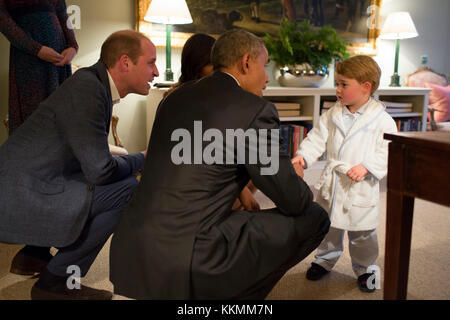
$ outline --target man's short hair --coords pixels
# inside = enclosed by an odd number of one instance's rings
[[[263,40],[251,33],[241,29],[233,29],[222,34],[217,40],[212,48],[211,57],[211,62],[215,70],[222,68],[228,68],[234,65],[248,52],[252,58],[257,58],[260,54],[265,45]]]
[[[133,64],[137,63],[139,56],[142,56],[141,41],[144,39],[150,41],[145,35],[139,32],[131,30],[121,30],[123,31],[118,31],[112,34],[106,39],[101,48],[100,60],[105,64],[107,68],[111,68],[115,65],[122,55],[126,55],[132,60]]]
[[[381,70],[375,60],[368,56],[362,55],[359,55],[352,57],[338,63],[336,67],[336,73],[348,78],[357,80],[360,83],[368,82],[371,83],[371,96],[376,91],[379,85],[381,74]]]

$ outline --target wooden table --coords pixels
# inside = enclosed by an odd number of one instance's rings
[[[415,197],[445,205],[450,207],[450,132],[431,131],[433,132],[412,132],[392,134],[384,134],[384,138],[391,141],[389,148],[387,191],[386,245],[385,250],[384,288],[384,299],[406,299],[409,263],[414,202]]]

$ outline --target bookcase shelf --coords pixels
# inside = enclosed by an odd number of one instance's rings
[[[391,117],[395,119],[396,118],[407,118],[418,117],[422,117],[422,113],[416,112],[410,112],[406,113],[390,113]]]
[[[300,117],[280,117],[280,121],[285,122],[289,122],[304,121],[311,122],[314,126],[318,125],[321,112],[321,107],[324,101],[332,101],[336,100],[335,95],[335,88],[297,88],[275,87],[267,87],[263,92],[263,97],[273,102],[294,102],[300,104]],[[414,118],[422,121],[421,131],[426,131],[426,127],[428,108],[428,96],[431,89],[427,88],[400,87],[396,88],[390,87],[384,87],[377,90],[374,95],[374,98],[381,101],[402,102],[407,102],[412,103],[412,112],[405,112],[390,115],[394,118]]]
[[[292,102],[299,103],[301,107],[299,117],[281,117],[279,121],[286,122],[298,122],[303,121],[311,123],[314,126],[318,125],[320,116],[320,109],[322,101],[329,101],[335,99],[335,88],[298,88],[276,87],[267,87],[263,92],[263,97],[273,102]],[[390,87],[386,87],[377,89],[374,95],[375,99],[383,101],[402,102],[412,102],[412,112],[396,114],[393,118],[415,118],[422,121],[421,131],[426,131],[427,116],[428,110],[428,98],[431,88],[400,87],[396,88]],[[147,98],[147,140],[150,135],[157,107],[161,99],[166,88],[152,88]]]
[[[312,121],[313,119],[313,117],[311,116],[299,116],[297,117],[280,117],[280,121],[284,122],[293,121]]]

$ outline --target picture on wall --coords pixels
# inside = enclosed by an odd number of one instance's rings
[[[188,34],[185,38],[194,33],[205,33],[213,35],[218,35],[233,28],[242,28],[262,37],[267,33],[276,36],[283,17],[300,22],[306,19],[310,20],[311,26],[318,28],[327,24],[331,24],[345,41],[352,44],[348,51],[356,53],[376,54],[376,40],[381,26],[380,22],[381,0],[186,0],[189,9],[193,20],[193,24],[179,25],[173,25],[173,32],[181,34]],[[151,0],[137,0],[137,24],[141,23]]]

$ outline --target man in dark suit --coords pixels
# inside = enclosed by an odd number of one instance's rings
[[[112,239],[110,257],[110,278],[118,294],[139,299],[263,299],[287,270],[303,259],[319,245],[329,228],[329,219],[325,210],[312,201],[313,194],[301,177],[302,171],[298,165],[295,170],[289,158],[279,148],[279,118],[274,105],[261,97],[268,78],[265,72],[268,54],[262,40],[244,30],[234,30],[221,35],[212,49],[212,62],[216,71],[212,76],[182,85],[167,96],[160,104],[152,130],[144,171],[140,184],[121,219]],[[252,212],[231,210],[234,201],[249,180],[277,205],[275,209]]]
[[[140,33],[126,30],[114,33],[102,45],[100,61],[91,67],[81,69],[63,83],[0,148],[0,242],[28,244],[14,258],[12,268],[15,272],[25,274],[41,272],[39,279],[34,285],[31,292],[32,299],[111,299],[113,293],[86,287],[74,282],[73,276],[84,277],[101,249],[115,228],[121,211],[131,197],[138,183],[133,174],[141,168],[146,156],[146,151],[124,156],[112,156],[108,147],[108,136],[113,105],[129,93],[148,94],[150,87],[149,83],[159,74],[155,64],[156,48],[150,40]],[[60,248],[53,258],[48,251],[50,246]]]

